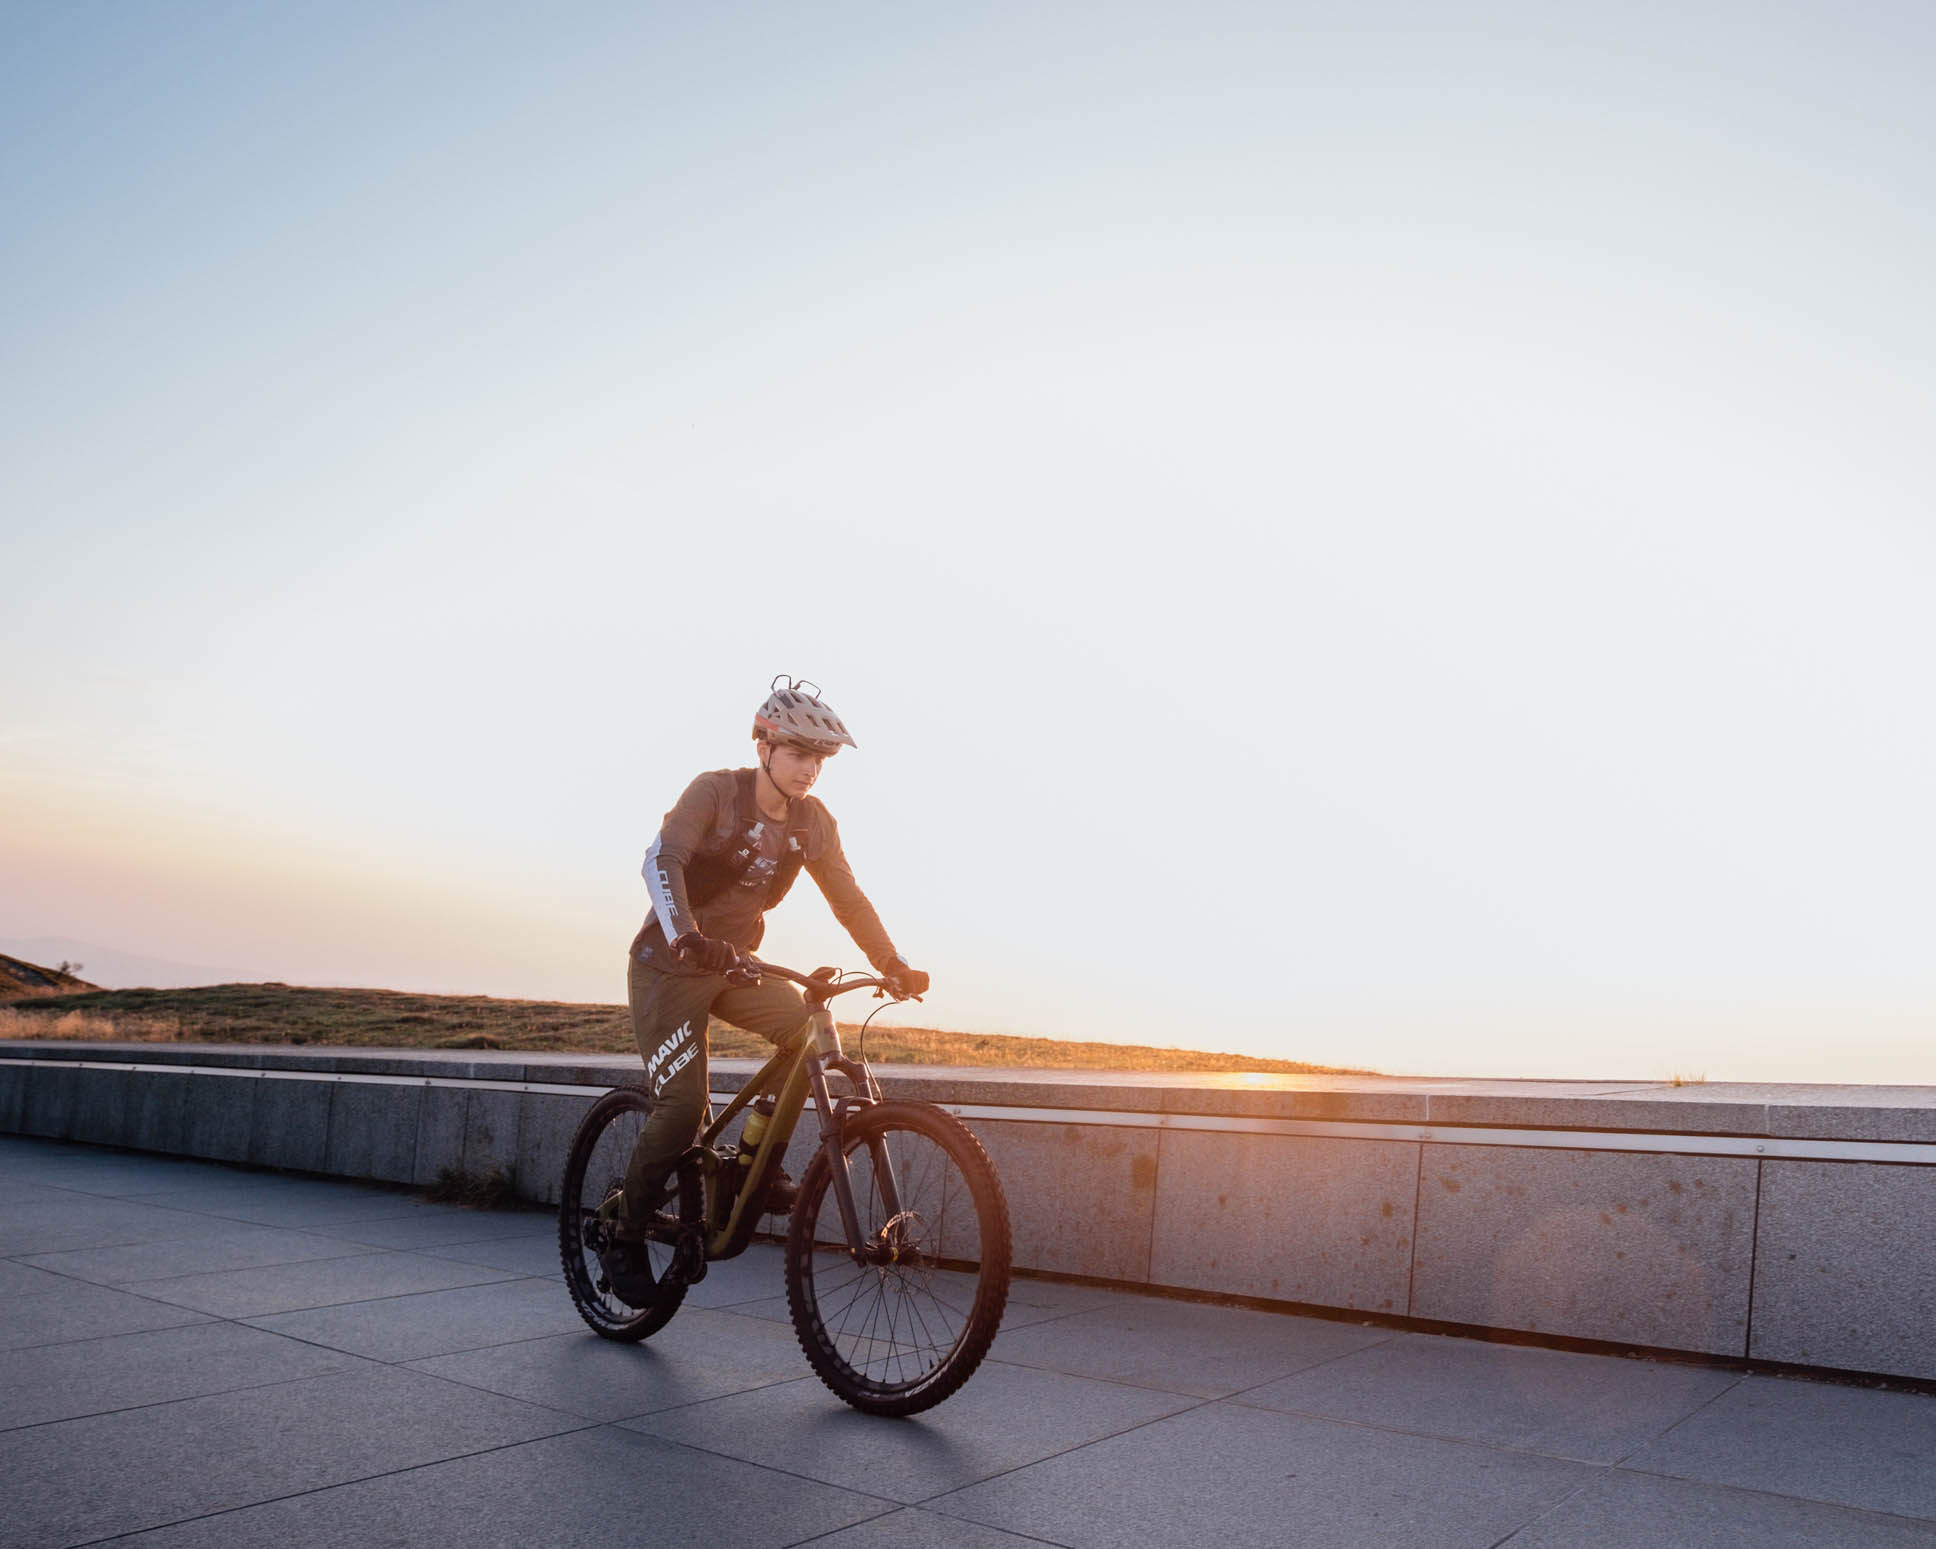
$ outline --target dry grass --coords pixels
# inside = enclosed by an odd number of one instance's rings
[[[139,989],[41,997],[0,1008],[0,1039],[41,1038],[211,1042],[636,1054],[628,1013],[623,1005],[508,1000],[477,996],[436,996],[376,990],[296,987],[282,984],[241,984],[182,989]],[[1288,1060],[1120,1044],[958,1032],[890,1024],[884,1015],[865,1036],[864,1054],[869,1061],[961,1066],[1299,1073],[1364,1073]],[[714,1022],[708,1031],[709,1050],[718,1057],[763,1057],[772,1050],[757,1036]],[[861,1047],[858,1026],[842,1023],[843,1040],[850,1050]]]
[[[179,1018],[165,1016],[124,1016],[101,1015],[79,1010],[63,1010],[57,1015],[29,1015],[11,1006],[0,1006],[0,1039],[30,1039],[86,1041],[177,1041],[184,1036]]]

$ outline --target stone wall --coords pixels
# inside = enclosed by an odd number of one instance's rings
[[[1700,1086],[919,1070],[882,1067],[887,1091],[949,1105],[981,1136],[1005,1181],[1020,1268],[1482,1328],[1936,1380],[1936,1089]],[[637,1059],[206,1046],[12,1044],[0,1058],[0,1131],[408,1184],[497,1172],[530,1201],[551,1203],[576,1122],[600,1090],[640,1078]],[[750,1061],[715,1062],[714,1091],[736,1091],[756,1068]],[[789,1166],[799,1176],[810,1146],[810,1121],[795,1138]]]

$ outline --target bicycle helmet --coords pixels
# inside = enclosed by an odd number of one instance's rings
[[[820,698],[818,685],[781,674],[773,680],[770,694],[754,716],[752,732],[753,740],[796,746],[829,757],[842,746],[858,747],[837,714]]]

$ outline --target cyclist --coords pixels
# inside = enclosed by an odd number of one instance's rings
[[[808,1014],[800,992],[784,982],[731,983],[725,975],[762,940],[765,913],[781,901],[803,868],[813,877],[837,919],[898,997],[924,994],[930,977],[902,959],[847,864],[832,815],[810,792],[826,759],[855,741],[814,685],[780,675],[753,719],[756,767],[702,773],[686,788],[649,847],[642,868],[652,906],[628,953],[628,1002],[653,1101],[620,1188],[600,1208],[621,1243],[639,1241],[665,1198],[671,1165],[695,1140],[708,1102],[707,1025],[711,1015],[784,1047],[804,1035]],[[783,1214],[792,1207],[793,1183],[780,1171],[767,1192],[767,1210]]]

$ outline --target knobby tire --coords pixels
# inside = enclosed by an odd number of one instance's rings
[[[862,1110],[847,1119],[844,1144],[863,1240],[884,1246],[883,1262],[858,1263],[849,1251],[825,1150],[816,1152],[800,1184],[786,1245],[786,1280],[790,1313],[800,1344],[817,1375],[845,1402],[868,1413],[901,1417],[928,1409],[956,1392],[985,1358],[1005,1308],[1011,1273],[1011,1226],[1001,1183],[979,1140],[959,1121],[932,1104],[890,1100]],[[877,1161],[886,1154],[902,1210],[892,1213],[885,1207]]]
[[[595,1211],[611,1191],[622,1183],[632,1146],[652,1104],[643,1091],[620,1087],[597,1100],[586,1113],[572,1140],[563,1176],[559,1213],[559,1248],[568,1290],[583,1320],[600,1336],[620,1342],[637,1342],[657,1332],[672,1318],[684,1300],[688,1285],[681,1279],[666,1277],[676,1251],[672,1243],[648,1242],[633,1250],[647,1259],[651,1288],[642,1307],[619,1298],[596,1251],[599,1229]],[[688,1168],[675,1176],[674,1195],[682,1221],[697,1225],[702,1211],[700,1181]]]

